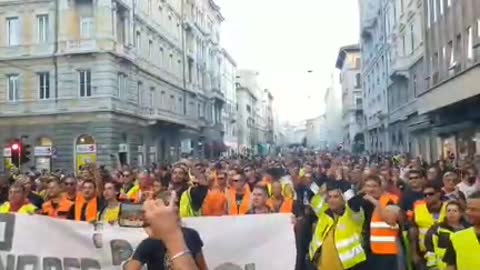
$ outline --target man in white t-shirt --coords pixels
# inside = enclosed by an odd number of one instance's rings
[[[457,186],[457,187],[460,191],[464,193],[467,198],[472,194],[475,192],[480,190],[480,184],[477,179],[477,173],[475,168],[468,168],[462,178],[462,180]]]

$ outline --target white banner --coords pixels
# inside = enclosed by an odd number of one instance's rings
[[[143,229],[117,227],[106,225],[99,229],[90,224],[59,220],[41,216],[0,215],[0,269],[30,270],[95,269],[121,269],[122,263],[131,256],[136,246],[147,237]],[[184,224],[198,231],[204,243],[203,251],[210,270],[236,269],[241,270],[287,270],[294,269],[296,252],[294,235],[290,215],[273,214],[271,215],[257,215],[237,217],[216,217],[185,219]]]

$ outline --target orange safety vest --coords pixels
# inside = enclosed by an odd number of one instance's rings
[[[74,203],[66,198],[67,197],[62,197],[57,206],[57,208],[56,209],[53,205],[52,199],[46,202],[42,205],[42,214],[50,217],[57,218],[66,219],[69,212]]]
[[[248,213],[251,207],[251,192],[248,187],[247,185],[246,187],[244,187],[245,192],[242,201],[241,205],[239,207],[237,206],[236,195],[236,191],[232,188],[227,191],[227,196],[228,214],[231,215],[244,215]]]
[[[216,190],[209,190],[204,200],[202,208],[202,216],[222,216],[226,214],[227,208],[228,202],[227,204],[227,199],[225,195],[222,191]]]
[[[78,221],[85,221],[90,222],[95,221],[97,220],[98,210],[98,198],[94,198],[87,202],[83,196],[77,196],[75,204],[75,220]],[[85,210],[84,216],[82,215]]]
[[[293,205],[294,201],[292,199],[284,197],[282,202],[279,208],[277,209],[274,208],[274,199],[272,198],[267,201],[267,204],[273,212],[282,213],[293,213]]]
[[[397,242],[399,234],[399,225],[393,226],[386,223],[381,217],[377,208],[373,213],[370,224],[371,231],[370,232],[370,243],[373,254],[384,255],[391,255],[398,254],[399,250],[398,249]],[[389,202],[393,202],[394,204],[398,204],[399,198],[395,194],[386,193],[382,195],[379,201],[382,208],[386,208]]]

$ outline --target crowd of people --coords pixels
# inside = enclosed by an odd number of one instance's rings
[[[121,203],[141,204],[150,199],[165,198],[165,193],[174,192],[178,218],[208,216],[236,216],[258,214],[284,213],[292,215],[296,240],[296,269],[319,269],[338,270],[355,269],[424,270],[428,269],[449,270],[471,270],[480,269],[480,181],[474,161],[443,160],[430,165],[418,158],[409,160],[406,156],[382,157],[360,157],[336,153],[305,153],[272,157],[245,159],[221,159],[213,161],[183,159],[169,166],[152,166],[147,169],[133,168],[127,165],[111,170],[91,164],[84,167],[78,175],[68,175],[59,170],[53,173],[21,172],[15,171],[0,179],[0,213],[37,214],[69,220],[118,224]],[[182,228],[187,247],[199,269],[207,269],[201,250],[203,243],[196,231]],[[137,263],[129,264],[132,269],[139,269],[146,263],[150,269],[158,269],[147,255],[136,252]],[[155,243],[147,243],[143,245],[155,247]],[[178,258],[174,253],[169,260]]]

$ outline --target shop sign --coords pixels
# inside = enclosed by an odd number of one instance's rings
[[[76,153],[79,154],[92,153],[96,153],[96,144],[81,144],[76,146]]]
[[[52,154],[52,147],[50,146],[35,146],[34,149],[34,156],[51,156]]]
[[[11,157],[11,149],[9,147],[5,147],[3,150],[3,157]]]
[[[181,141],[181,153],[190,153],[192,149],[191,148],[191,140],[187,139]]]

